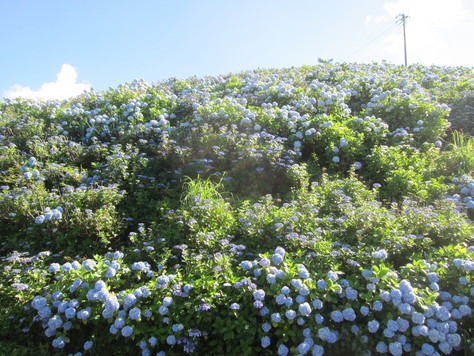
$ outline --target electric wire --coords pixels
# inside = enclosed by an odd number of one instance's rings
[[[357,53],[364,49],[368,46],[373,44],[383,36],[390,32],[391,32],[396,28],[400,26],[400,24],[398,21],[394,21],[387,26],[379,32],[372,35],[358,45],[347,54],[343,56],[345,62],[346,61],[347,61]]]

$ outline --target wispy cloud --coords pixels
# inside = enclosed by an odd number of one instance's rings
[[[400,13],[409,16],[406,23],[408,62],[416,62],[424,64],[457,65],[473,66],[474,48],[465,41],[474,31],[474,18],[473,9],[464,0],[452,0],[448,1],[442,0],[398,0],[385,3],[383,8],[385,12],[387,21],[393,21]],[[392,33],[384,38],[383,44],[386,57],[393,62],[400,63],[403,56],[403,33],[401,29],[396,33]],[[365,21],[369,25],[376,21]]]
[[[35,90],[28,87],[17,84],[7,90],[4,96],[7,98],[14,98],[18,97],[27,98],[31,98],[47,100],[63,99],[75,96],[91,89],[90,85],[86,83],[78,83],[77,80],[78,75],[75,68],[68,64],[63,64],[59,72],[56,76],[56,81],[52,82],[47,82],[41,85],[39,89]]]

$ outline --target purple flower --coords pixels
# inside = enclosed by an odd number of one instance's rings
[[[230,309],[234,310],[238,310],[240,309],[240,305],[237,303],[233,303],[230,305]]]

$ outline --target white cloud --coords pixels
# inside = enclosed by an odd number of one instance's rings
[[[18,84],[14,85],[13,87],[6,91],[5,96],[7,98],[23,97],[24,98],[33,98],[47,100],[63,99],[75,96],[91,89],[90,85],[86,83],[77,83],[77,73],[74,67],[68,64],[63,64],[59,72],[56,76],[56,81],[42,84],[38,90],[34,90],[29,87]]]
[[[385,3],[383,7],[386,14],[387,22],[392,21],[401,13],[409,16],[406,22],[406,32],[408,63],[415,63],[445,65],[457,65],[474,66],[474,47],[470,46],[474,29],[474,7],[465,0],[398,0]],[[395,63],[403,63],[403,32],[401,26],[399,30],[395,31],[384,37],[383,45],[386,59]],[[369,25],[375,22],[371,21]]]

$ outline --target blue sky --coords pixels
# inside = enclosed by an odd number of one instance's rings
[[[73,95],[91,87],[97,90],[105,90],[138,78],[152,83],[173,77],[186,78],[193,76],[217,75],[259,68],[275,68],[316,64],[319,58],[332,59],[337,62],[368,62],[386,60],[392,63],[403,64],[403,34],[401,25],[396,23],[396,16],[401,13],[409,15],[407,22],[408,63],[473,66],[474,0],[326,0],[242,0],[236,1],[214,0],[138,0],[134,1],[126,0],[0,0],[2,44],[0,54],[0,96],[38,96],[48,98]]]

